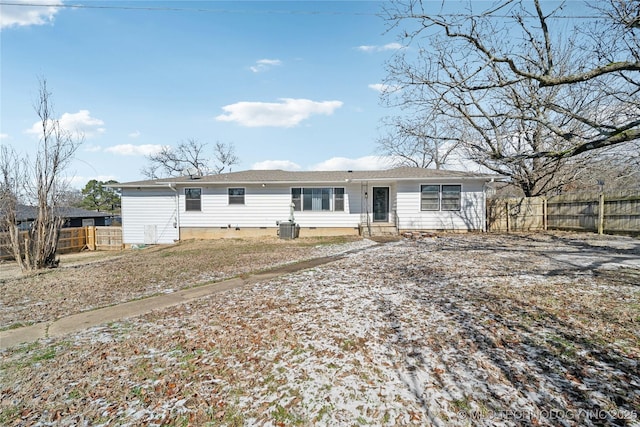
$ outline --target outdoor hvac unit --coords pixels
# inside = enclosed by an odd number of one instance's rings
[[[294,222],[290,221],[280,221],[279,224],[279,237],[282,239],[296,239],[299,235],[299,231],[300,227]]]

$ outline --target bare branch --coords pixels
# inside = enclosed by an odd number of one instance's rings
[[[32,163],[26,158],[23,163],[17,160],[17,155],[4,147],[0,152],[0,172],[3,178],[0,191],[2,199],[2,224],[9,232],[14,257],[23,271],[57,266],[56,252],[62,220],[58,215],[60,204],[66,193],[66,183],[63,178],[63,173],[83,140],[82,136],[74,135],[62,127],[54,115],[51,95],[47,88],[46,80],[41,79],[38,102],[33,106],[40,120],[41,134],[35,158]],[[35,205],[37,213],[24,237],[18,230],[18,204],[27,200]],[[26,200],[20,200],[23,188]]]
[[[562,75],[553,75],[554,67],[552,56],[553,49],[548,27],[546,22],[547,18],[542,11],[539,0],[535,0],[535,4],[540,26],[545,42],[546,63],[540,64],[543,72],[537,73],[527,70],[518,65],[514,58],[507,55],[500,55],[494,46],[490,46],[485,43],[485,34],[476,34],[475,17],[470,17],[471,29],[467,32],[456,31],[457,24],[453,25],[443,18],[429,15],[406,15],[401,19],[416,19],[442,28],[448,38],[462,40],[473,47],[475,51],[483,55],[488,62],[499,64],[506,64],[515,77],[502,84],[514,84],[522,78],[538,81],[541,87],[546,87],[578,83],[591,80],[605,75],[627,71],[640,71],[640,61],[635,60],[623,60],[601,65],[588,70]],[[490,13],[483,15],[490,18]]]
[[[214,154],[216,161],[215,165],[215,169],[216,173],[221,173],[227,168],[230,172],[233,165],[239,164],[239,159],[235,153],[235,147],[233,143],[226,144],[224,143],[216,142],[214,149]]]
[[[477,3],[470,3],[467,14],[436,14],[422,9],[422,2],[396,0],[389,16],[394,29],[408,28],[401,34],[408,48],[398,52],[389,63],[386,85],[400,89],[383,94],[386,104],[403,108],[408,117],[427,117],[432,127],[447,128],[449,141],[460,141],[460,147],[468,158],[490,170],[509,176],[529,195],[543,193],[560,185],[567,185],[578,176],[571,168],[584,166],[589,158],[597,158],[602,150],[640,140],[640,47],[639,34],[630,18],[639,14],[637,2],[614,0],[598,3],[600,14],[590,21],[580,20],[571,31],[557,25],[562,6],[546,12],[547,2],[518,0],[504,1],[481,13],[470,11]],[[401,138],[423,135],[426,122],[409,122],[401,118],[397,120],[414,128],[396,129],[394,140],[384,142],[387,152],[412,156],[412,147]],[[438,136],[431,132],[428,136],[436,142]],[[634,4],[632,13],[628,4]]]
[[[221,173],[226,169],[240,162],[235,153],[235,148],[232,144],[216,143],[213,152],[215,163],[212,168],[211,161],[204,155],[208,144],[201,142],[193,138],[181,142],[174,148],[170,146],[165,146],[157,153],[147,156],[149,162],[147,166],[141,170],[141,173],[150,179],[156,179],[166,177],[172,177],[188,175],[203,176],[209,173]]]
[[[388,124],[392,129],[389,135],[377,141],[378,150],[381,154],[392,157],[396,166],[410,166],[427,168],[433,165],[436,169],[441,169],[446,165],[450,155],[455,151],[460,143],[449,136],[452,132],[444,126],[440,126],[428,117],[415,117],[410,119],[394,118],[388,119]]]

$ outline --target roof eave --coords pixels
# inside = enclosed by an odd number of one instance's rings
[[[385,177],[377,178],[363,178],[353,179],[350,181],[357,182],[368,182],[375,181],[373,182],[390,181],[432,181],[455,180],[481,180],[488,181],[492,179],[499,179],[495,176],[442,176],[438,177],[399,177],[383,178]]]
[[[436,181],[451,180],[466,181],[479,180],[486,181],[507,179],[500,175],[483,174],[470,176],[460,175],[425,177],[416,176],[410,177],[351,177],[342,179],[322,180],[299,180],[288,179],[282,180],[242,180],[214,181],[202,180],[198,179],[185,181],[181,180],[157,182],[157,181],[120,184],[110,184],[105,186],[112,188],[163,188],[179,186],[220,185],[257,185],[268,184],[297,185],[309,183],[312,184],[337,184],[350,183],[404,181]]]

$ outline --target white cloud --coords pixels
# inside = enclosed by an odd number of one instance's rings
[[[4,133],[0,133],[0,139],[6,139],[10,138],[9,134]]]
[[[105,132],[105,128],[103,128],[104,122],[103,120],[91,117],[89,110],[80,110],[76,113],[65,113],[60,117],[59,122],[62,129],[72,133],[81,133],[84,137],[89,138]],[[35,122],[30,129],[27,130],[26,133],[37,135],[42,133],[42,122]]]
[[[84,145],[83,147],[83,151],[88,152],[98,152],[102,151],[102,147],[98,145],[94,145],[93,144],[89,145]]]
[[[3,5],[0,8],[0,29],[12,27],[36,25],[41,25],[52,22],[56,13],[61,9],[58,6],[62,5],[62,1],[58,0],[15,0],[11,3],[25,3],[25,5]]]
[[[102,133],[106,131],[102,126],[104,125],[104,121],[96,118],[91,117],[89,110],[81,110],[76,113],[65,113],[61,116],[59,121],[61,126],[66,130],[81,132],[86,137],[90,137],[95,136],[96,133]]]
[[[342,157],[334,157],[314,165],[310,167],[310,170],[377,170],[391,168],[391,158],[384,156],[366,156],[353,159]]]
[[[136,130],[137,131],[132,132],[128,134],[128,137],[133,138],[139,138],[137,137],[141,136],[141,132]]]
[[[355,49],[357,49],[364,52],[375,52],[377,47],[372,45],[361,45],[363,46],[359,46]]]
[[[103,151],[115,154],[129,156],[150,155],[159,152],[163,147],[162,145],[152,144],[139,145],[127,144],[122,144],[114,146],[108,147]]]
[[[344,104],[340,101],[327,101],[319,102],[303,99],[281,98],[279,103],[251,102],[240,102],[228,105],[222,107],[225,113],[214,118],[219,121],[234,122],[247,127],[282,127],[287,128],[295,126],[312,115],[317,114],[330,115]]]
[[[252,66],[248,68],[255,73],[263,72],[268,70],[273,67],[282,65],[282,61],[277,59],[263,59],[256,61],[256,65]]]
[[[361,51],[369,53],[386,51],[403,49],[404,47],[399,43],[394,42],[392,43],[388,43],[384,45],[363,45],[356,48]]]
[[[278,169],[291,171],[300,170],[301,166],[292,161],[286,160],[268,160],[260,162],[254,163],[251,167],[251,169],[256,170],[273,170]]]

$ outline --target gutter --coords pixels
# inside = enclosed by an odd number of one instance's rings
[[[214,181],[200,180],[178,181],[144,184],[117,184],[112,186],[120,188],[155,188],[168,186],[174,190],[176,185],[185,186],[198,186],[219,185],[223,186],[234,185],[260,185],[264,184],[271,185],[302,185],[341,184],[348,183],[385,182],[415,181],[430,182],[441,182],[445,180],[467,181],[472,180],[476,181],[481,180],[488,181],[501,179],[502,176],[490,175],[478,176],[457,176],[435,177],[391,177],[369,178],[350,178],[342,180],[318,181],[309,180],[265,181]]]

